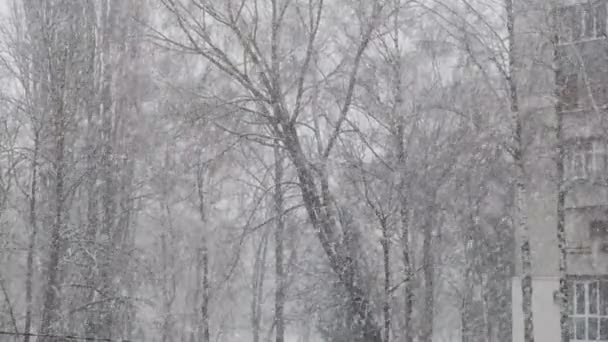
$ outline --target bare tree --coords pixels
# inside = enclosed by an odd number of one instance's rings
[[[197,290],[201,284],[202,286],[202,298],[200,310],[202,323],[202,333],[198,336],[205,342],[210,342],[210,315],[209,311],[210,293],[209,270],[209,259],[208,240],[207,236],[208,232],[207,226],[207,218],[205,206],[204,175],[205,170],[203,165],[201,165],[200,156],[196,168],[196,184],[198,200],[198,209],[201,221],[203,226],[202,231],[201,245],[197,251],[198,258],[197,267]],[[202,278],[198,278],[201,276],[200,268],[202,268]]]
[[[516,186],[515,197],[515,217],[521,236],[521,243],[520,247],[522,267],[521,289],[522,291],[522,307],[524,314],[524,338],[526,342],[534,342],[534,333],[532,300],[533,296],[532,275],[532,264],[530,246],[530,236],[527,216],[525,212],[527,191],[526,184],[526,174],[524,156],[524,144],[522,134],[522,129],[523,125],[519,105],[516,78],[517,56],[515,52],[516,41],[515,18],[514,9],[512,0],[505,0],[505,4],[507,19],[507,30],[509,46],[508,49],[508,61],[509,61],[506,81],[508,85],[509,100],[513,126],[513,131],[511,147],[516,172],[515,181]]]
[[[302,193],[302,199],[311,222],[317,232],[319,240],[332,268],[349,295],[349,302],[356,322],[361,322],[361,338],[368,341],[382,341],[380,330],[374,321],[369,295],[353,281],[353,277],[358,271],[337,239],[339,233],[331,207],[331,193],[327,169],[327,162],[336,143],[349,112],[357,81],[357,73],[364,53],[369,43],[382,11],[382,4],[376,0],[370,7],[371,12],[362,18],[360,36],[356,45],[344,97],[334,127],[328,137],[318,166],[313,166],[304,151],[298,129],[298,119],[302,111],[301,103],[305,90],[305,83],[322,15],[323,3],[311,4],[309,12],[308,41],[304,47],[305,53],[301,62],[294,92],[295,103],[291,110],[287,107],[288,99],[285,93],[287,76],[281,66],[281,55],[284,50],[280,44],[286,14],[290,8],[289,2],[272,1],[270,29],[270,57],[262,56],[260,48],[261,38],[257,36],[256,28],[262,25],[259,17],[252,17],[247,29],[242,27],[245,19],[241,10],[229,6],[224,14],[211,4],[190,3],[189,7],[181,1],[162,1],[166,9],[171,13],[186,41],[176,40],[156,32],[160,42],[196,53],[223,71],[251,95],[256,102],[263,105],[259,116],[268,122],[274,133],[282,142],[295,168]],[[245,54],[247,63],[241,68],[230,52],[222,50],[203,22],[188,14],[189,8],[197,5],[202,15],[232,34]],[[249,64],[256,69],[255,75],[250,74]]]
[[[275,316],[276,342],[283,342],[285,339],[285,317],[284,313],[285,309],[286,278],[284,266],[284,239],[285,229],[284,210],[283,176],[284,172],[283,161],[279,144],[277,140],[274,147],[274,161],[275,165],[274,190],[275,216],[276,214],[275,239]]]

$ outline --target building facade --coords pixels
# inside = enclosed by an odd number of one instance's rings
[[[570,307],[571,341],[608,341],[608,79],[607,0],[579,1],[522,0],[518,6],[516,55],[522,60],[517,74],[526,145],[525,153],[528,187],[526,212],[528,216],[532,258],[534,328],[536,341],[560,341],[560,317],[557,293],[559,286],[559,252],[557,244],[557,196],[560,183],[565,192],[565,220]],[[523,324],[521,302],[521,262],[518,256],[516,263],[516,273],[513,279],[513,341],[523,341]],[[563,179],[557,179],[558,143],[563,147]],[[561,116],[562,140],[556,141],[557,116]]]

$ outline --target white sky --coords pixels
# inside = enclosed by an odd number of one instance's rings
[[[4,16],[8,11],[11,1],[12,0],[0,0],[0,16]]]

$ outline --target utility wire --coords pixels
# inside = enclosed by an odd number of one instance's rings
[[[66,341],[86,341],[107,342],[134,342],[129,340],[118,339],[100,338],[79,336],[67,335],[38,334],[36,333],[22,333],[16,332],[0,331],[0,335],[11,336],[18,336],[41,337],[46,337],[51,338],[62,339]]]

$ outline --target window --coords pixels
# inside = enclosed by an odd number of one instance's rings
[[[573,180],[585,179],[589,178],[592,165],[591,161],[593,156],[592,151],[590,144],[586,143],[578,143],[571,147],[568,154],[568,160],[566,164],[566,169],[565,171],[566,179]]]
[[[560,8],[557,13],[557,21],[559,24],[559,43],[565,43],[572,42],[576,40],[580,39],[580,33],[581,29],[582,19],[580,11],[580,6],[574,5]]]
[[[593,7],[589,4],[586,4],[582,6],[583,12],[583,17],[584,27],[583,36],[586,37],[593,37],[595,34],[595,16],[593,11]]]
[[[592,179],[598,181],[604,181],[608,172],[608,156],[605,142],[597,139],[592,141],[579,141],[574,144],[569,146],[567,153],[565,164],[565,178],[569,180],[588,179]]]
[[[592,89],[591,91],[592,93],[593,99],[598,106],[602,107],[608,104],[608,73],[603,65],[592,69],[594,71],[590,73],[589,72],[589,76]]]
[[[557,79],[557,85],[559,93],[559,97],[560,105],[562,110],[575,110],[578,106],[578,74],[570,74],[568,75],[559,75]]]
[[[593,13],[595,14],[594,19],[595,37],[606,37],[606,28],[607,14],[606,1],[597,1],[592,7]]]
[[[570,282],[569,286],[570,334],[571,341],[608,341],[608,280],[600,280],[596,279],[580,280],[577,279]]]
[[[586,179],[588,174],[587,169],[588,162],[586,153],[580,151],[576,151],[573,156],[572,165],[572,170],[571,179]]]
[[[606,3],[603,1],[595,1],[597,2],[582,4],[581,8],[583,15],[583,25],[584,29],[582,32],[582,38],[591,39],[604,37],[606,34]]]
[[[591,232],[590,233],[592,239],[599,238],[603,238],[607,236],[608,236],[608,222],[606,221],[599,220],[595,220],[591,222],[590,227]]]
[[[590,167],[590,172],[592,177],[599,179],[603,178],[605,176],[606,164],[606,155],[605,144],[600,141],[595,140],[592,144],[592,149],[590,157],[591,166]]]
[[[585,39],[592,39],[601,38],[606,36],[606,28],[607,12],[605,0],[598,0],[585,3],[568,6],[560,8],[557,12],[557,21],[559,25],[559,30],[558,34],[560,43],[567,43],[574,42]]]

